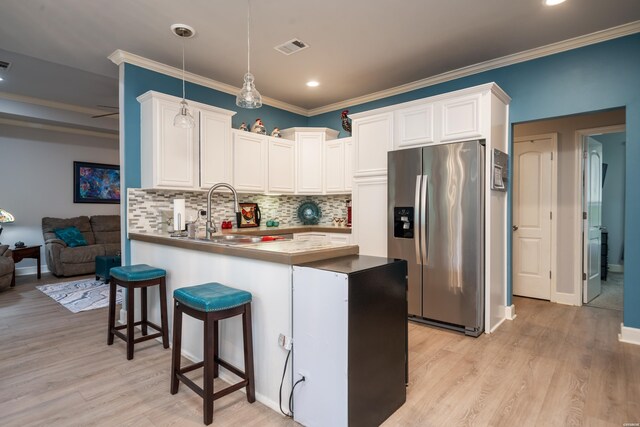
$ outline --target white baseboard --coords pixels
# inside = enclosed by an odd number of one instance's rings
[[[33,275],[37,274],[37,266],[31,266],[29,267],[16,267],[15,271],[17,276]],[[42,274],[47,273],[49,273],[49,268],[45,265],[41,265],[41,272]]]
[[[560,304],[576,306],[581,306],[580,297],[572,293],[555,292],[552,296],[551,302]]]
[[[631,344],[640,345],[640,328],[633,328],[624,326],[621,322],[621,332],[618,336],[619,341],[622,342]]]
[[[508,320],[513,320],[517,317],[514,304],[505,307],[505,318]]]
[[[608,271],[610,272],[619,273],[623,273],[624,271],[624,265],[616,264],[608,264]]]

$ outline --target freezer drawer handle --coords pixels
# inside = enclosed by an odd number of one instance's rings
[[[519,227],[517,225],[513,225],[512,227],[513,231],[517,231]]]

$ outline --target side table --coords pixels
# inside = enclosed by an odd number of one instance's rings
[[[41,277],[41,266],[40,264],[41,260],[40,251],[41,245],[35,245],[33,246],[28,246],[20,248],[11,248],[12,253],[12,257],[15,263],[19,262],[26,258],[32,258],[37,260],[37,278],[40,279]],[[12,286],[15,286],[15,279],[12,284]]]

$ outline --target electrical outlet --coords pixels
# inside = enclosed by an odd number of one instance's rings
[[[290,337],[283,334],[279,334],[278,341],[278,345],[284,349],[287,350],[291,350],[293,345],[293,339]]]

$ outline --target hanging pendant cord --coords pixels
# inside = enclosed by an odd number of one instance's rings
[[[248,64],[248,73],[250,73],[250,25],[251,21],[250,6],[250,0],[248,0],[247,21],[247,42],[248,50],[247,48]]]
[[[182,43],[182,83],[183,101],[185,101],[185,43],[184,38],[183,36]]]

